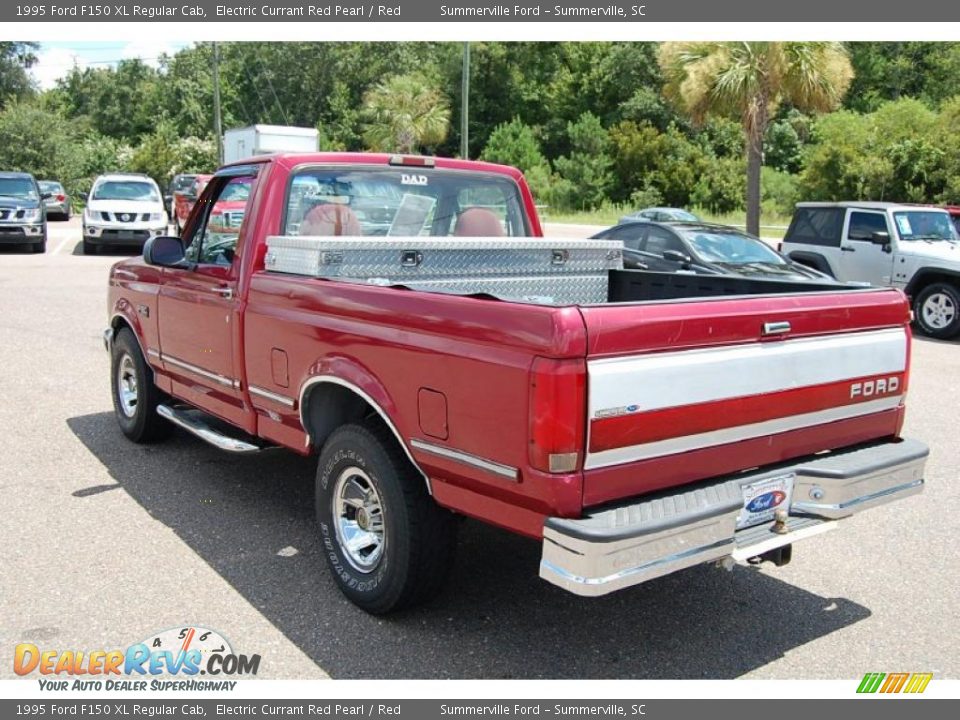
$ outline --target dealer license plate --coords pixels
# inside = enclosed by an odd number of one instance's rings
[[[744,528],[773,520],[775,511],[781,508],[789,512],[795,476],[794,472],[753,482],[742,487],[743,497],[743,505],[737,520],[737,528]]]

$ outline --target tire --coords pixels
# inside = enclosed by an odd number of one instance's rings
[[[344,425],[331,435],[320,454],[316,479],[316,512],[324,554],[333,577],[342,593],[357,606],[371,614],[382,615],[423,603],[439,592],[448,574],[455,552],[457,524],[453,514],[435,504],[429,495],[423,479],[400,449],[393,435],[381,424]],[[361,540],[365,535],[370,542],[351,551],[345,545],[346,536]]]
[[[922,290],[916,297],[914,304],[914,317],[917,328],[924,334],[937,339],[949,339],[960,333],[960,291],[956,286],[946,283],[933,283]]]
[[[84,238],[82,245],[82,255],[93,255],[97,254],[97,246]]]
[[[35,254],[42,254],[46,252],[46,246],[47,240],[45,237],[41,242],[32,244],[31,247],[31,252]]]
[[[125,326],[115,335],[111,353],[111,393],[116,417],[121,430],[127,438],[137,443],[148,443],[163,439],[171,433],[173,426],[157,414],[157,406],[166,398],[153,383],[153,373],[143,358],[138,344],[131,330]]]

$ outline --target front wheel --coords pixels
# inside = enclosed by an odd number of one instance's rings
[[[173,426],[157,413],[157,407],[164,397],[153,381],[153,373],[145,361],[135,337],[129,328],[124,327],[117,334],[112,345],[111,360],[112,395],[116,418],[124,435],[136,443],[147,443],[162,439],[170,434]]]
[[[424,480],[402,452],[393,436],[380,425],[344,425],[330,436],[320,455],[316,483],[316,512],[325,556],[335,581],[345,596],[359,607],[372,614],[385,614],[424,602],[439,592],[451,566],[456,542],[456,523],[453,514],[437,506],[427,492]]]
[[[917,296],[914,303],[914,316],[917,327],[926,335],[940,339],[949,339],[960,333],[960,292],[955,286],[945,283],[933,283],[922,290]]]

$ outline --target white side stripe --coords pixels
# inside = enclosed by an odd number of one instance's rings
[[[857,378],[902,372],[906,366],[907,340],[903,328],[753,344],[715,349],[689,350],[588,362],[590,392],[588,417],[595,418],[600,410],[636,405],[639,412],[781,391]]]
[[[589,454],[585,461],[584,469],[593,469],[680,453],[788,431],[884,411],[896,408],[904,396],[892,396],[876,400],[756,423],[626,447],[612,449]]]

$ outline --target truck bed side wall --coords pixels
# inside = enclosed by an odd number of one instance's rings
[[[301,391],[312,378],[333,377],[361,390],[390,418],[411,455],[431,481],[435,498],[441,503],[496,524],[538,536],[545,515],[577,516],[581,508],[581,474],[545,475],[528,468],[530,368],[534,356],[584,357],[586,353],[583,321],[577,309],[542,307],[261,273],[252,277],[245,317],[244,337],[248,384],[296,400],[297,406],[285,408],[252,395],[260,417],[261,433],[303,448],[299,402]],[[423,449],[423,444],[450,450],[517,470],[515,479]],[[277,385],[273,364],[277,351],[284,353],[290,371],[287,387]]]

